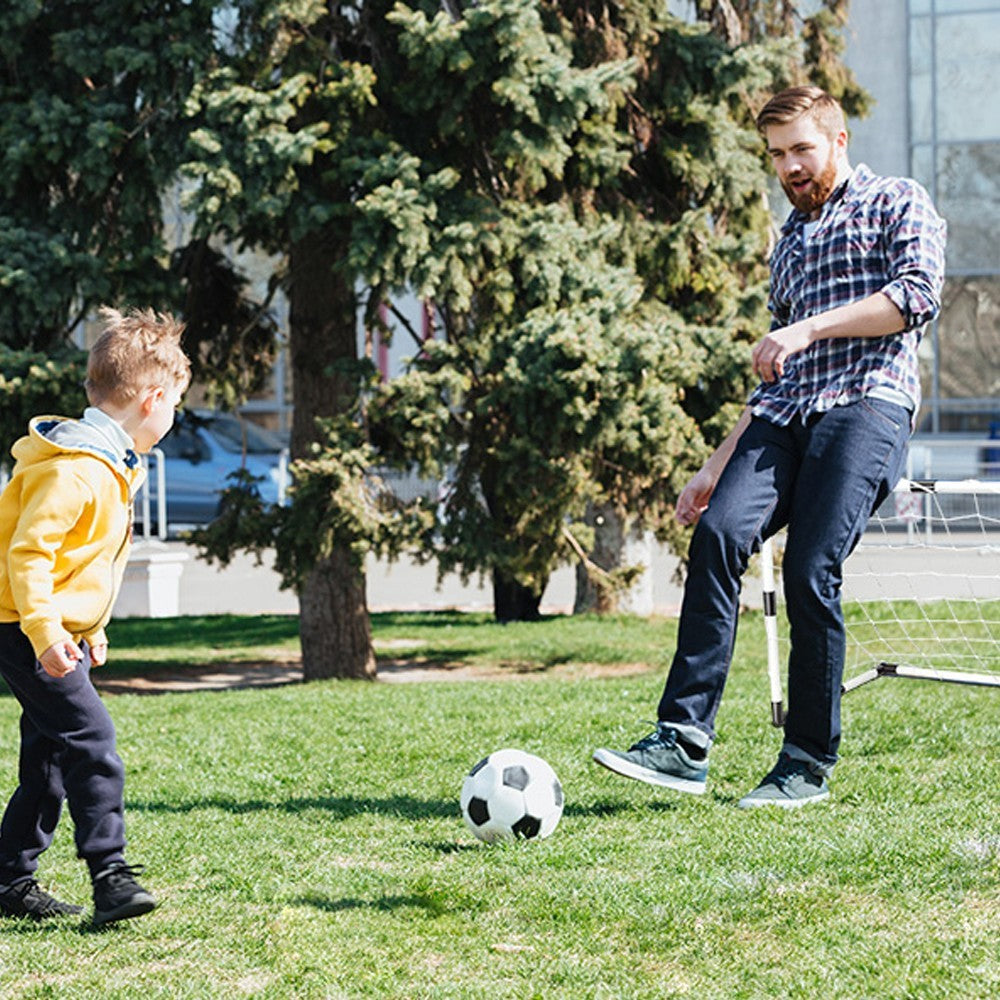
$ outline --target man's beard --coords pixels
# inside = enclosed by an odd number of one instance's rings
[[[819,174],[812,177],[810,186],[803,193],[798,193],[788,184],[782,181],[782,186],[789,200],[795,208],[804,214],[809,215],[818,210],[827,200],[836,186],[837,168],[835,156],[831,154],[828,161]]]

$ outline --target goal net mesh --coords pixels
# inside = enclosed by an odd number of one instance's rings
[[[880,676],[902,676],[1000,687],[1000,482],[970,480],[958,482],[904,480],[873,516],[858,547],[845,564],[842,597],[848,643],[843,686],[848,691]]]
[[[872,518],[862,542],[845,565],[843,596],[849,644],[845,675],[847,688],[869,679],[872,670],[971,683],[1000,684],[1000,482],[967,482],[903,481]]]

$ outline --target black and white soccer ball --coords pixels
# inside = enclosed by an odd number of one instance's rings
[[[564,801],[562,786],[550,765],[538,756],[520,750],[507,748],[495,751],[477,763],[464,780],[460,800],[462,814],[468,826],[479,839],[488,842],[506,839],[547,837],[554,831],[562,814]]]

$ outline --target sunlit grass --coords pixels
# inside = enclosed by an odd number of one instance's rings
[[[387,615],[375,617],[375,638],[396,656],[465,658],[479,664],[601,662],[649,663],[647,672],[590,679],[543,670],[498,681],[389,684],[325,682],[252,690],[108,698],[128,772],[126,813],[131,860],[147,863],[146,882],[162,901],[155,913],[99,934],[79,920],[35,926],[0,922],[0,997],[115,998],[592,998],[989,998],[1000,994],[1000,799],[994,760],[1000,726],[996,692],[882,680],[845,699],[846,736],[829,803],[792,813],[740,812],[734,803],[771,764],[780,738],[770,726],[759,617],[743,621],[733,674],[720,713],[708,795],[691,798],[618,779],[588,761],[595,745],[623,746],[644,732],[662,685],[674,622],[588,619],[503,627],[465,616]],[[457,805],[462,776],[483,753],[510,744],[540,754],[554,766],[566,790],[566,812],[552,839],[486,848],[464,828]],[[152,659],[146,642],[171,641],[173,658],[251,655],[253,648],[294,648],[294,619],[264,618],[115,623],[111,648],[136,668]],[[72,901],[88,902],[89,889],[66,816],[39,873],[44,883]],[[16,702],[0,699],[0,769],[7,795],[16,776]]]

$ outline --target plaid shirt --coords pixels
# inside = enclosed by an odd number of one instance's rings
[[[861,163],[823,205],[816,229],[807,240],[803,230],[808,217],[794,209],[785,223],[770,262],[771,284],[768,307],[772,315],[772,330],[881,292],[900,310],[906,324],[903,332],[875,338],[833,338],[820,340],[786,360],[783,377],[772,383],[761,382],[748,399],[754,413],[780,425],[872,395],[904,403],[915,414],[921,400],[917,350],[924,326],[938,314],[943,280],[946,224],[936,212],[925,190],[912,179],[879,177]]]

